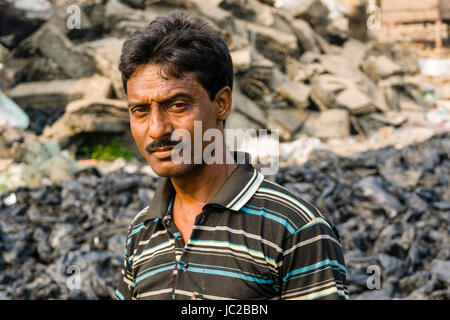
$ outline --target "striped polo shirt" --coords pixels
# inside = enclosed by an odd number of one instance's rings
[[[171,205],[175,192],[169,178],[162,178],[150,205],[137,214],[128,229],[124,263],[116,293],[116,299],[303,299],[348,299],[348,290],[346,284],[346,270],[341,246],[336,230],[311,203],[301,199],[285,188],[268,180],[250,164],[249,154],[245,154],[246,163],[239,165],[228,177],[220,189],[196,217],[190,239],[185,244],[172,219]],[[235,160],[238,153],[234,152]]]

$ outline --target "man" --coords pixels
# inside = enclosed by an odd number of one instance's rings
[[[199,18],[176,12],[156,19],[145,29],[131,36],[124,44],[119,68],[128,98],[131,130],[138,148],[155,173],[162,177],[151,203],[134,218],[128,231],[123,270],[116,292],[116,299],[346,299],[347,293],[344,260],[335,230],[311,204],[297,197],[286,189],[265,179],[263,175],[251,166],[248,154],[245,154],[245,163],[238,163],[238,153],[228,153],[224,143],[217,143],[222,147],[215,152],[224,155],[214,162],[194,161],[198,153],[192,139],[180,142],[192,147],[182,150],[184,162],[176,162],[173,156],[176,140],[172,135],[177,130],[183,130],[193,136],[196,124],[201,123],[202,132],[213,129],[223,133],[225,121],[231,110],[232,100],[233,72],[232,62],[226,44],[220,34]],[[202,141],[200,155],[211,142]]]

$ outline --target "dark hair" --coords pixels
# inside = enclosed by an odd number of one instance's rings
[[[197,81],[204,87],[212,102],[219,90],[226,86],[233,87],[233,67],[231,57],[225,41],[217,30],[213,29],[210,25],[197,16],[190,16],[181,11],[170,12],[167,16],[161,16],[154,19],[144,30],[138,31],[125,41],[122,50],[119,67],[122,74],[122,80],[125,92],[127,91],[127,81],[139,65],[150,63],[160,65],[161,76],[172,76],[178,78],[182,77],[184,71],[191,71],[196,73]]]

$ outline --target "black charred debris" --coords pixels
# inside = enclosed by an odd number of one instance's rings
[[[391,147],[365,152],[353,158],[345,158],[326,151],[315,151],[305,165],[280,168],[275,180],[315,204],[336,224],[344,249],[351,299],[449,299],[450,263],[449,230],[450,208],[450,132],[436,136],[425,142],[397,150]],[[123,170],[102,176],[95,168],[78,173],[77,179],[41,188],[19,188],[0,195],[0,299],[112,299],[120,272],[128,226],[135,214],[149,204],[159,179],[147,175],[127,173]],[[75,277],[80,274],[78,286]]]

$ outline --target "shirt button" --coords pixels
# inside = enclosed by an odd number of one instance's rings
[[[186,272],[188,267],[188,263],[180,261],[179,263],[180,265],[180,269],[185,272]]]
[[[171,219],[169,211],[164,218],[163,217],[164,222],[167,227],[170,225],[170,221]]]

